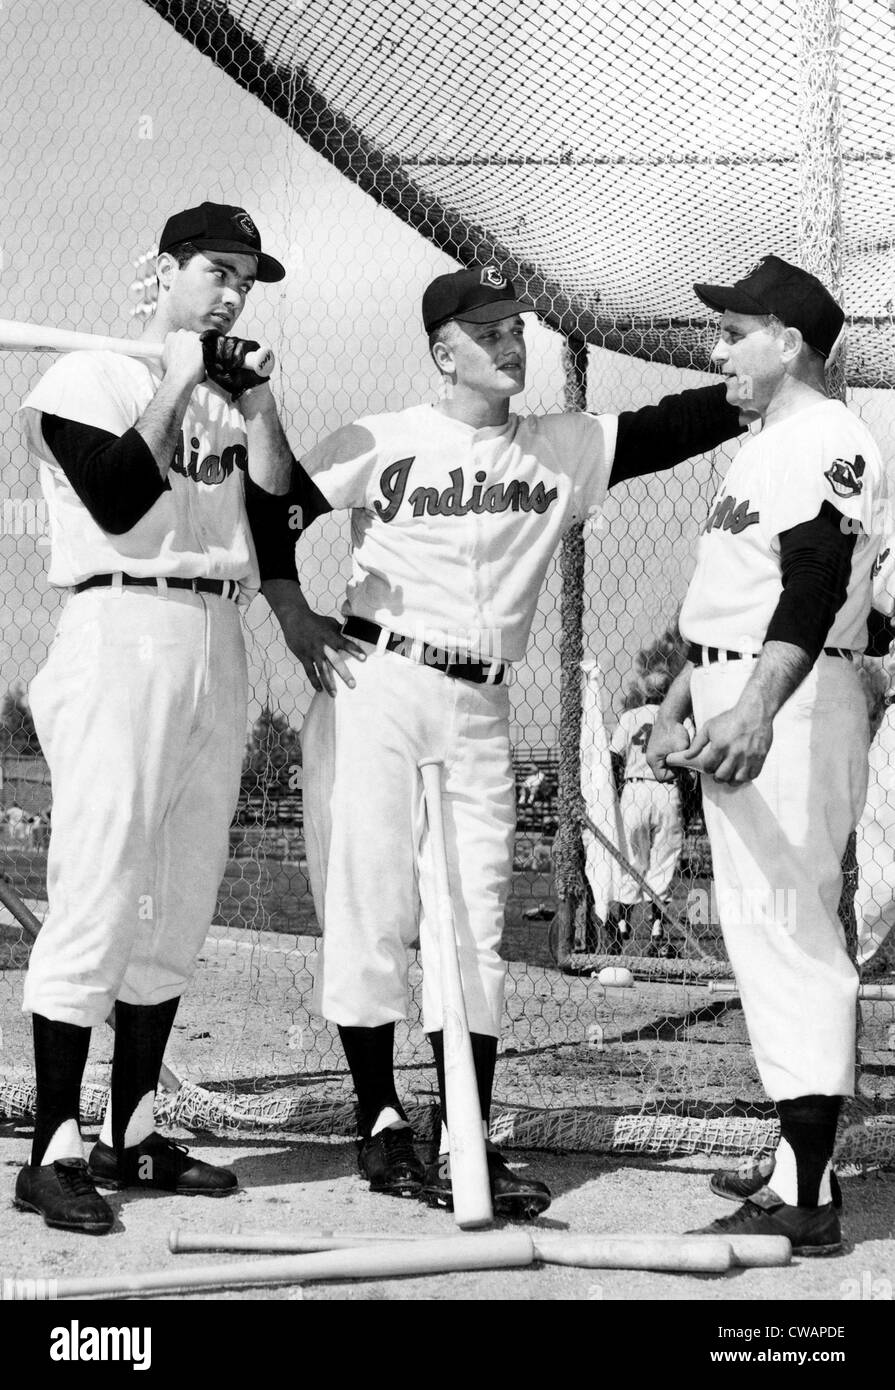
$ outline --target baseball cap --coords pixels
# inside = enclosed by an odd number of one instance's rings
[[[440,276],[430,283],[423,295],[422,311],[425,330],[428,334],[450,320],[480,323],[492,322],[524,312],[536,312],[534,305],[520,298],[518,288],[499,266],[491,264],[483,267],[476,267]]]
[[[841,336],[845,321],[843,310],[818,278],[772,254],[763,258],[746,276],[730,287],[707,284],[694,284],[694,290],[701,301],[717,312],[730,311],[752,316],[772,314],[786,326],[798,328],[805,342],[828,359]]]
[[[197,207],[188,209],[171,216],[164,226],[159,243],[159,254],[181,243],[190,242],[198,249],[255,255],[257,259],[256,280],[263,282],[277,282],[285,277],[285,269],[276,259],[262,252],[260,235],[252,219],[246,211],[240,207],[204,202]]]

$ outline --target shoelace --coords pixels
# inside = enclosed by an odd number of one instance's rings
[[[722,1218],[722,1223],[725,1229],[731,1229],[735,1227],[752,1223],[767,1215],[764,1209],[751,1202],[747,1202],[729,1217]]]
[[[415,1157],[413,1142],[413,1133],[411,1129],[400,1128],[400,1129],[387,1129],[383,1131],[385,1145],[391,1153],[398,1157]]]
[[[61,1185],[65,1188],[68,1194],[75,1197],[97,1195],[93,1181],[90,1177],[86,1163],[79,1163],[75,1165],[58,1165],[55,1170]]]
[[[163,1142],[169,1150],[173,1150],[182,1156],[187,1157],[189,1153],[188,1147],[173,1140],[169,1139],[163,1137]]]
[[[186,1146],[164,1136],[159,1136],[164,1146],[158,1145],[153,1146],[164,1156],[168,1157],[171,1162],[178,1164],[181,1169],[190,1166],[189,1152]]]

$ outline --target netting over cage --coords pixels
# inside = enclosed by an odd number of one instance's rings
[[[842,295],[849,318],[848,397],[892,456],[895,277],[895,121],[889,97],[895,72],[895,18],[880,4],[793,4],[463,3],[364,0],[128,0],[110,12],[96,0],[44,4],[7,16],[5,56],[7,180],[0,284],[5,315],[106,332],[137,332],[128,285],[169,210],[209,198],[246,205],[290,273],[282,289],[256,289],[241,328],[276,348],[283,411],[297,452],[348,418],[433,397],[436,386],[417,314],[422,287],[443,268],[497,260],[526,283],[546,326],[530,329],[530,377],[522,409],[622,410],[703,381],[715,329],[691,293],[693,279],[727,281],[769,251],[810,266]],[[544,592],[527,659],[516,669],[511,694],[521,809],[504,949],[511,975],[497,1089],[503,1133],[516,1142],[625,1148],[756,1150],[773,1139],[712,905],[710,860],[697,810],[691,815],[669,905],[680,956],[644,960],[649,926],[638,922],[628,952],[638,985],[616,991],[559,969],[556,955],[598,967],[602,940],[582,909],[584,854],[579,825],[582,659],[596,661],[609,724],[627,695],[637,657],[673,624],[692,564],[693,546],[726,462],[722,453],[613,490],[602,521],[570,535]],[[308,1000],[318,933],[306,882],[296,739],[310,695],[259,599],[248,612],[253,691],[243,796],[215,924],[181,1014],[168,1060],[197,1084],[181,1093],[181,1118],[350,1132],[349,1084],[333,1031],[312,1016]],[[33,464],[15,442],[14,410],[46,361],[7,357],[1,406],[9,456],[0,548],[4,686],[29,679],[43,659],[59,599],[45,588],[46,541]],[[33,818],[49,804],[39,760],[10,737],[4,759],[2,868],[41,912],[44,894],[45,828],[8,819],[13,802]],[[26,945],[9,925],[0,992],[4,1021],[0,1092],[28,1105],[26,1026],[16,1012]],[[882,984],[865,1002],[861,1079],[864,1111],[885,1108],[892,1094],[894,1007]],[[302,583],[317,607],[335,613],[345,584],[346,528],[328,517],[301,544]],[[399,1035],[404,1090],[423,1110],[434,1086],[416,1012]],[[890,1142],[883,1121],[850,1129],[847,1153],[879,1154]],[[102,1081],[111,1048],[96,1035],[92,1079]],[[530,768],[545,773],[539,796],[523,791]],[[876,849],[884,895],[888,847],[885,833]]]

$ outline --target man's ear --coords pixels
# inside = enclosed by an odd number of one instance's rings
[[[156,271],[160,286],[169,290],[178,266],[176,259],[168,252],[161,252],[157,259]]]
[[[785,362],[794,361],[798,356],[804,344],[804,340],[801,331],[794,327],[784,327],[782,334],[782,354]]]
[[[453,351],[445,341],[437,341],[432,345],[431,354],[436,366],[443,375],[449,375],[453,373],[454,365]]]

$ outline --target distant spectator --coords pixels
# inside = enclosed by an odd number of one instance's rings
[[[545,790],[546,778],[544,771],[535,767],[531,773],[524,779],[520,788],[518,804],[520,808],[533,807],[537,801],[543,800],[546,794]]]
[[[14,799],[6,811],[6,818],[8,826],[8,835],[11,842],[25,839],[27,832],[25,826],[26,814],[21,806]]]

